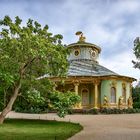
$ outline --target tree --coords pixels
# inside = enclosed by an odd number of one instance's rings
[[[140,108],[140,87],[136,87],[132,89],[132,93],[133,103],[133,108]]]
[[[5,107],[0,115],[0,124],[2,124],[4,120],[6,115],[12,110],[12,107],[18,96],[22,94],[22,88],[26,85],[30,87],[34,86],[34,82],[38,82],[42,80],[37,80],[37,77],[47,74],[50,76],[65,76],[67,72],[68,63],[66,58],[67,58],[68,51],[61,42],[62,40],[62,35],[52,35],[52,33],[48,32],[48,26],[46,25],[43,27],[36,21],[29,19],[26,26],[21,26],[22,20],[17,16],[13,22],[9,16],[5,16],[3,20],[0,20],[0,25],[2,28],[0,34],[0,84],[0,94],[5,93],[5,94],[9,93],[10,97]]]
[[[138,36],[134,41],[134,53],[136,57],[137,61],[136,63],[136,61],[132,61],[133,65],[134,63],[134,68],[136,68],[140,69],[140,39]],[[134,89],[133,87],[133,94],[132,95],[134,104],[133,105],[134,108],[140,108],[140,88],[139,87],[135,87]]]
[[[137,61],[132,61],[133,65],[134,63],[134,68],[136,68],[140,69],[140,38],[138,36],[134,41],[134,53],[136,57],[136,59],[139,61],[135,62]]]

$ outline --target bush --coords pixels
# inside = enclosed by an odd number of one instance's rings
[[[134,109],[136,110],[136,113],[140,113],[140,109],[138,108]]]
[[[100,113],[105,114],[107,114],[107,110],[109,109],[105,108],[101,108],[100,111]]]
[[[99,114],[99,109],[93,109],[95,108],[91,109],[73,109],[69,110],[69,112],[67,113],[72,114]]]
[[[88,110],[86,109],[71,109],[69,113],[70,114],[76,114],[74,113],[79,114],[88,114]]]
[[[140,102],[134,102],[133,104],[133,108],[140,108]]]
[[[90,114],[99,114],[99,109],[92,108],[94,109],[91,109],[87,112]]]
[[[134,88],[133,88],[132,92],[133,94],[132,93],[133,103],[133,108],[140,108],[140,88],[136,88],[138,87]]]
[[[71,92],[66,92],[68,93],[63,94],[60,92],[56,91],[52,93],[46,95],[46,97],[38,91],[34,89],[31,89],[31,90],[24,93],[24,95],[20,96],[16,101],[13,108],[16,112],[36,113],[42,113],[52,111],[56,111],[59,116],[60,117],[64,117],[67,113],[72,114],[71,108],[77,103],[80,102],[80,97]]]
[[[21,105],[21,107],[17,106],[18,107],[15,107],[14,111],[16,112],[29,113],[39,113],[48,112],[48,110],[40,107],[30,106],[32,107],[27,107],[23,108]]]
[[[111,109],[107,108],[109,109],[105,108],[101,108],[103,109],[100,109],[100,113],[103,114],[127,114],[136,113],[140,113],[140,109],[136,108],[138,109],[133,108],[135,109],[131,108],[125,109],[121,109],[115,108]]]

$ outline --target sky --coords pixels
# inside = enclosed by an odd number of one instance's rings
[[[45,24],[49,25],[49,31],[55,34],[62,34],[64,38],[63,39],[64,44],[69,44],[78,41],[78,37],[74,35],[76,31],[82,31],[86,37],[86,41],[100,46],[102,50],[99,59],[99,64],[100,64],[121,75],[133,77],[139,80],[140,78],[140,70],[133,68],[132,60],[135,60],[135,57],[133,53],[134,44],[133,43],[135,38],[140,36],[140,0],[0,0],[0,19],[2,19],[5,15],[9,15],[13,20],[15,16],[19,16],[23,21],[23,25],[25,25],[26,21],[30,18],[39,22],[44,26]]]

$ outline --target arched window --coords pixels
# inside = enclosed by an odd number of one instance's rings
[[[126,89],[127,88],[123,87],[122,92],[123,102],[126,103]]]
[[[88,89],[84,89],[83,88],[82,93],[86,93],[87,94],[88,93]]]
[[[111,101],[109,102],[113,103],[116,103],[116,88],[115,87],[111,87]]]

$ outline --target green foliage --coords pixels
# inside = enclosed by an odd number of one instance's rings
[[[2,98],[6,95],[8,94],[8,98],[5,103],[7,104],[11,98],[11,96],[15,93],[14,91],[20,87],[19,92],[18,90],[19,100],[23,101],[21,104],[18,100],[13,106],[18,110],[31,110],[33,111],[37,110],[41,111],[42,106],[49,101],[49,96],[52,105],[58,112],[59,116],[64,116],[66,113],[68,108],[74,105],[79,98],[73,94],[67,93],[64,95],[60,93],[53,93],[53,88],[52,90],[53,83],[49,81],[49,79],[42,80],[36,78],[43,76],[45,73],[47,77],[48,76],[54,76],[65,77],[68,69],[68,65],[67,56],[69,52],[66,47],[62,44],[62,35],[58,34],[59,35],[54,35],[48,31],[49,28],[47,24],[43,27],[36,21],[34,21],[31,19],[28,20],[26,26],[21,26],[22,20],[17,16],[13,22],[9,16],[5,16],[4,19],[0,20],[0,25],[1,29],[0,36],[0,92],[1,95],[0,104],[3,104]],[[14,103],[11,101],[10,107]],[[26,108],[23,108],[23,103],[24,104]],[[31,90],[35,88],[35,91]],[[47,108],[46,104],[44,107]]]
[[[140,88],[133,88],[132,93],[133,101],[135,102],[139,102],[140,100]]]
[[[133,95],[132,93],[133,103],[133,107],[136,108],[140,108],[140,88],[136,88],[138,87],[134,88],[133,89],[132,91]]]
[[[91,109],[87,112],[90,114],[99,114],[99,109],[92,108],[94,109]]]
[[[97,114],[127,114],[136,113],[140,113],[140,109],[138,108],[135,109],[131,108],[125,109],[111,108],[106,108],[96,109],[92,108],[94,109],[81,109],[73,110],[69,113],[72,114],[76,113],[81,114],[92,114],[96,115]]]
[[[76,93],[74,93],[69,92],[65,93],[57,92],[59,91],[52,92],[46,95],[47,94],[42,94],[38,91],[34,89],[28,91],[18,98],[14,106],[14,110],[17,112],[21,112],[36,113],[40,113],[47,112],[53,110],[57,111],[59,117],[63,117],[70,112],[70,111],[74,106],[74,105],[80,101],[80,97],[74,94]]]
[[[134,52],[134,53],[136,57],[137,61],[132,61],[134,65],[134,67],[140,69],[140,38],[138,37],[137,37],[134,42],[134,50],[133,48]]]
[[[104,108],[100,110],[100,113],[107,114],[127,114],[136,113],[140,113],[140,109],[132,109],[134,108],[122,109],[113,108],[111,109]]]
[[[32,88],[29,88],[28,85],[30,85],[26,82],[24,85],[24,87],[21,91],[22,93],[18,98],[14,105],[14,110],[18,112],[23,112],[36,113],[47,112],[51,110],[56,110],[58,113],[60,117],[64,117],[69,111],[80,99],[80,97],[75,95],[75,93],[67,92],[68,93],[63,93],[56,91],[55,91],[52,89],[53,83],[44,79],[42,79],[38,84],[38,80],[33,83]]]
[[[111,108],[113,109],[109,108],[110,109],[106,108],[102,108],[100,111],[101,113],[106,114],[124,114],[126,112],[125,109]]]
[[[40,79],[42,80],[37,80],[30,82],[31,81],[26,81],[23,83],[23,87],[21,89],[21,93],[20,95],[17,99],[14,105],[13,109],[18,112],[35,113],[48,112],[48,93],[53,93],[53,83],[50,81],[46,79]]]
[[[11,89],[10,88],[14,82],[14,80],[12,76],[8,73],[5,72],[0,69],[0,111],[2,111],[2,110],[5,106],[7,101],[6,100],[7,92],[12,92],[10,91]]]
[[[28,102],[30,102],[32,104],[40,105],[44,105],[45,103],[45,98],[42,97],[44,96],[41,96],[40,92],[34,89],[31,90],[27,92],[27,96]]]
[[[63,117],[67,114],[68,114],[69,109],[72,109],[76,103],[80,102],[80,97],[76,95],[74,94],[76,93],[72,93],[68,91],[68,92],[63,94],[60,92],[56,91],[55,93],[49,95],[50,103],[50,107],[54,108],[55,109],[58,111],[58,115],[61,117]]]
[[[15,103],[14,107],[13,107],[16,112],[36,113],[40,113],[47,110],[48,107],[47,102],[45,98],[45,96],[41,95],[41,93],[35,89],[31,89],[29,90],[20,96]]]
[[[44,75],[45,74],[43,73],[57,76],[61,76],[66,74],[67,70],[66,68],[68,64],[66,59],[68,51],[60,42],[63,36],[59,35],[54,35],[54,36],[50,33],[48,31],[48,27],[47,25],[42,28],[40,24],[37,21],[33,22],[33,20],[29,19],[26,27],[21,27],[21,22],[22,20],[18,18],[20,17],[16,17],[14,22],[7,16],[6,15],[4,19],[0,21],[0,25],[5,26],[7,27],[2,29],[1,33],[0,31],[1,36],[0,43],[0,66],[1,74],[6,74],[10,75],[7,77],[12,77],[13,81],[17,80],[21,75],[19,73],[21,69],[27,71],[24,71],[24,79],[33,78]]]
[[[140,102],[134,102],[133,104],[133,108],[139,108],[140,110]]]

